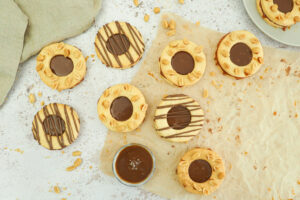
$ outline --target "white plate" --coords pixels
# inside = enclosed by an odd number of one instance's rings
[[[300,23],[298,23],[285,31],[279,28],[275,28],[265,22],[261,16],[259,14],[256,7],[256,0],[243,0],[244,5],[248,14],[257,27],[267,35],[273,39],[277,41],[288,45],[295,46],[300,46]]]

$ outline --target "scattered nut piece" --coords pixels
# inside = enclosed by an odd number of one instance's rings
[[[145,14],[144,17],[144,21],[147,22],[149,21],[150,16],[147,14]]]
[[[38,96],[41,97],[42,97],[42,92],[38,92]]]
[[[176,30],[172,30],[167,32],[167,36],[174,36],[176,34]]]
[[[45,102],[43,101],[39,104],[42,106],[46,105],[45,104]]]
[[[34,102],[35,104],[36,100],[35,95],[31,93],[30,95],[29,93],[29,102],[33,104]]]
[[[175,30],[176,28],[176,22],[174,20],[170,20],[169,27],[171,30]]]
[[[205,89],[204,89],[202,94],[203,98],[207,98],[208,96],[208,91]]]
[[[198,22],[194,23],[198,26],[200,25],[200,21],[196,21]]]
[[[184,0],[179,0],[177,1],[181,4],[184,4]]]
[[[139,1],[137,0],[133,0],[134,5],[137,7],[139,5]]]
[[[81,158],[77,158],[74,163],[74,166],[77,167],[81,165],[82,161],[82,159]]]
[[[156,14],[160,13],[160,8],[159,7],[155,7],[153,11],[154,11],[155,15]]]
[[[162,24],[163,28],[168,29],[169,25],[167,20],[164,19],[162,22]]]
[[[74,151],[73,153],[72,151],[72,156],[81,156],[81,152],[79,151]]]
[[[54,186],[54,192],[58,194],[60,193],[60,188],[58,186]]]

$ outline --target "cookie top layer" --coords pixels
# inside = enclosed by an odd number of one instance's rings
[[[100,120],[102,121],[107,128],[113,131],[120,132],[129,132],[135,130],[143,121],[145,117],[146,111],[148,106],[142,93],[137,88],[132,85],[128,84],[119,84],[106,89],[103,93],[98,102],[98,112]]]
[[[176,171],[180,182],[187,191],[193,193],[197,194],[208,195],[215,191],[219,187],[223,180],[225,176],[225,170],[223,162],[219,155],[210,149],[204,148],[195,148],[185,153],[178,164]]]
[[[257,6],[259,6],[261,10],[263,16],[265,16],[269,21],[277,26],[284,28],[285,27],[289,27],[296,23],[300,21],[300,1],[298,0],[259,0],[259,4],[257,1]]]
[[[141,33],[133,26],[126,22],[120,22],[116,21],[104,25],[98,32],[95,39],[95,48],[97,55],[103,64],[110,67],[124,69],[129,68],[135,65],[141,58],[143,54],[145,46],[143,40]]]
[[[161,137],[173,142],[186,142],[192,139],[196,135],[197,135],[202,128],[204,121],[204,113],[199,104],[193,99],[186,95],[182,94],[177,94],[173,95],[169,95],[164,97],[161,102],[158,106],[155,113],[154,122],[155,127],[157,132]]]
[[[178,40],[170,42],[168,46],[166,46],[162,53],[159,61],[160,71],[163,78],[173,85],[181,87],[192,85],[199,81],[204,73],[206,65],[206,58],[202,47],[195,44],[185,39],[183,40]]]
[[[57,150],[62,149],[73,143],[78,136],[80,128],[80,121],[78,115],[74,109],[67,105],[54,103],[44,106],[35,116],[32,125],[32,130],[34,138],[41,145],[48,149],[53,150]]]
[[[221,68],[227,73],[232,76],[239,78],[244,78],[252,75],[257,72],[263,63],[263,49],[258,39],[251,33],[247,31],[235,31],[230,33],[229,33],[222,38],[219,43],[217,48],[216,55],[216,59]]]
[[[86,64],[85,59],[80,50],[75,47],[61,42],[62,43],[54,43],[47,46],[43,48],[39,54],[36,59],[37,63],[36,69],[40,76],[43,82],[50,87],[59,91],[72,88],[82,82],[86,73]]]

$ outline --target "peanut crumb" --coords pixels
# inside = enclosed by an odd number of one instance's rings
[[[177,1],[181,4],[184,4],[184,0],[179,0]]]
[[[210,127],[208,130],[210,134],[213,134],[212,129]]]
[[[95,54],[91,54],[91,58],[94,58],[95,56]]]
[[[149,21],[150,16],[147,14],[145,14],[144,17],[144,21],[147,22]]]
[[[168,29],[169,25],[168,21],[165,19],[162,21],[162,24],[163,28]]]
[[[171,30],[167,32],[167,36],[173,36],[177,33],[176,32],[175,30]]]
[[[203,98],[207,98],[208,96],[208,91],[205,89],[204,89],[202,94]]]
[[[41,103],[41,106],[44,106],[45,104],[45,102],[43,100]]]
[[[213,76],[211,77],[215,76],[215,72],[210,72],[210,74],[209,72],[210,76]]]
[[[54,186],[54,192],[58,194],[61,192],[59,187],[58,186]]]
[[[169,29],[171,30],[175,30],[176,28],[176,22],[174,20],[170,20],[169,25]]]
[[[137,0],[133,0],[134,5],[137,7],[139,5],[139,1]]]
[[[159,7],[155,7],[153,11],[154,11],[155,15],[156,14],[160,13],[160,8]]]
[[[286,75],[287,76],[289,76],[291,69],[291,67],[289,66],[285,69]]]
[[[244,152],[245,155],[248,155],[248,152]]]
[[[38,96],[41,97],[42,97],[42,92],[38,92]]]
[[[89,166],[89,169],[92,169],[93,167],[94,166]]]
[[[86,62],[89,58],[89,56],[86,56],[85,59]]]
[[[263,76],[258,77],[262,80],[263,78]]]
[[[65,153],[63,149],[61,152],[63,155]]]
[[[16,149],[15,150],[15,151],[20,153],[23,154],[24,152],[24,151],[18,148]]]
[[[200,21],[196,21],[198,22],[194,23],[198,26],[200,25]]]
[[[235,138],[236,142],[240,144],[241,142],[240,136],[238,135],[236,135]]]
[[[61,200],[68,200],[66,198],[62,198]]]
[[[274,110],[273,115],[276,116],[277,114],[276,110],[275,112]]]
[[[298,180],[297,183],[298,184],[300,185],[300,180]]]
[[[66,187],[61,188],[65,191],[66,189],[67,191],[67,187]]]
[[[269,193],[271,190],[271,188],[268,188]]]
[[[282,58],[280,61],[280,62],[287,63],[287,61],[286,60]]]
[[[74,166],[77,167],[81,165],[82,161],[82,159],[81,158],[77,158],[74,163]]]
[[[32,104],[34,104],[36,101],[35,95],[31,93],[29,95],[29,102]]]
[[[72,156],[81,156],[81,152],[79,151],[74,151],[73,153],[72,151]]]
[[[236,83],[234,82],[231,84],[234,86],[236,86]]]

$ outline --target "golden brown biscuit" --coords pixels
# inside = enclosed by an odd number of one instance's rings
[[[216,53],[216,60],[218,64],[225,72],[232,76],[239,78],[244,78],[252,75],[258,71],[263,63],[263,49],[259,40],[251,33],[247,31],[234,31],[224,36],[220,41],[217,48]]]
[[[199,81],[204,73],[206,65],[206,58],[202,46],[199,46],[185,39],[183,40],[178,40],[170,42],[168,46],[164,49],[159,60],[160,71],[163,78],[173,85],[181,87],[192,85]]]
[[[156,110],[154,120],[154,124],[157,132],[161,137],[173,142],[186,142],[190,140],[199,133],[203,126],[204,120],[204,113],[199,104],[195,100],[188,96],[183,94],[177,94],[173,95],[169,95],[164,97],[159,105]]]
[[[144,120],[148,105],[147,105],[144,97],[140,90],[132,85],[128,84],[119,84],[111,87],[105,90],[100,98],[98,102],[98,112],[100,120],[102,121],[107,128],[113,131],[120,132],[129,132],[135,130]]]
[[[41,145],[48,149],[53,150],[57,150],[62,149],[66,147],[75,141],[79,134],[80,126],[80,122],[79,117],[75,110],[67,105],[54,103],[44,106],[35,116],[32,125],[32,130],[34,138]]]
[[[256,0],[256,5],[260,15],[261,15],[266,22],[274,27],[279,28],[285,29],[290,27],[296,23],[300,21],[300,1],[298,0]]]
[[[204,148],[194,148],[184,154],[179,163],[176,171],[180,182],[187,191],[192,193],[204,195],[208,195],[215,191],[219,187],[223,180],[225,176],[225,170],[223,162],[220,156],[216,153],[210,149]]]
[[[50,87],[59,91],[72,88],[82,82],[86,73],[86,64],[85,59],[80,50],[73,46],[61,42],[59,43],[54,43],[47,46],[43,48],[39,54],[36,59],[37,63],[36,69],[40,76],[43,82]]]
[[[120,22],[116,21],[104,25],[97,33],[95,40],[95,50],[99,58],[102,62],[104,64],[111,67],[116,68],[124,69],[129,68],[135,65],[141,58],[143,54],[144,50],[144,44],[142,36],[140,32],[133,26],[126,22]]]

